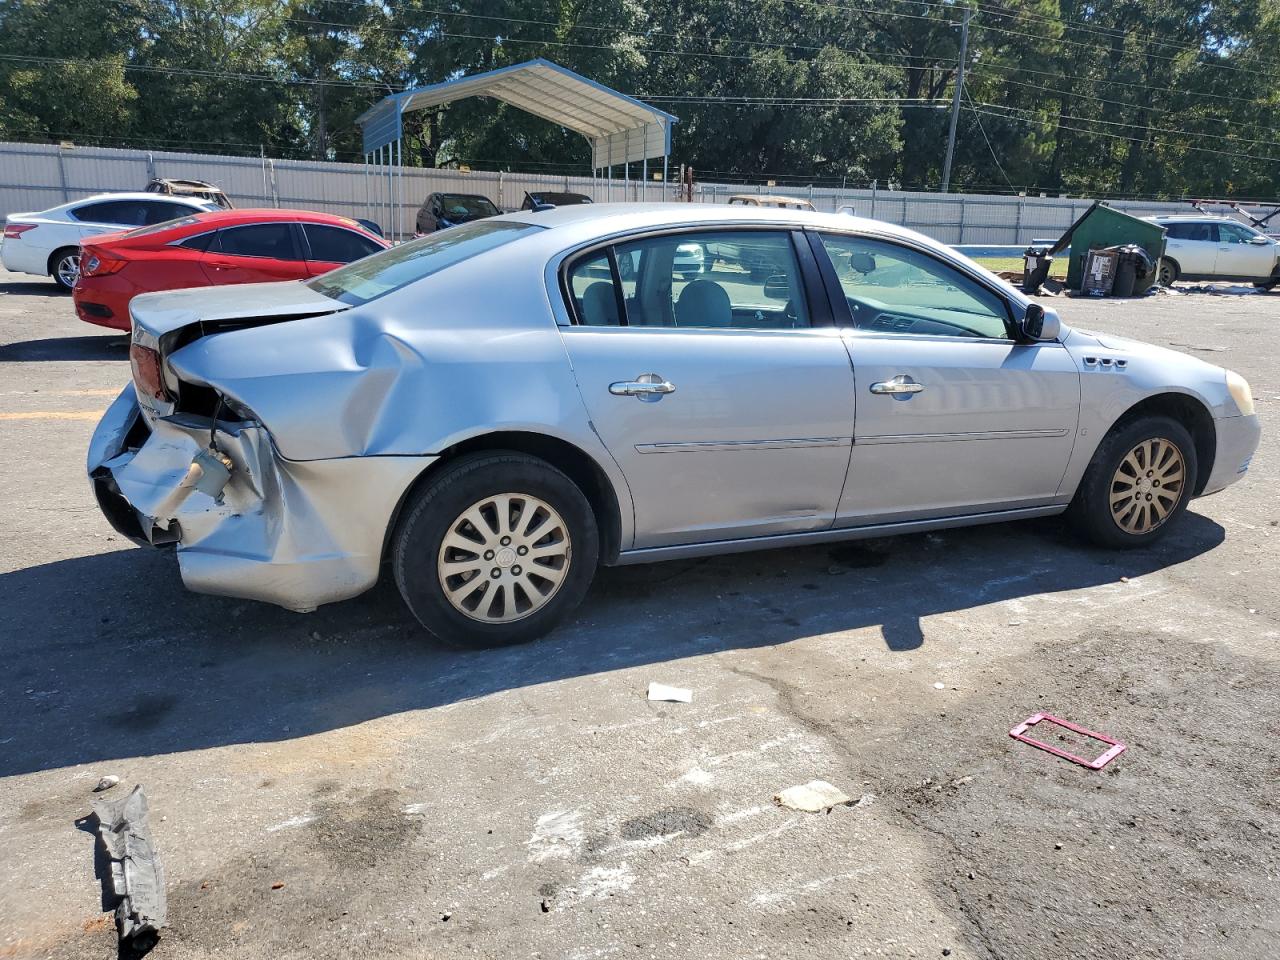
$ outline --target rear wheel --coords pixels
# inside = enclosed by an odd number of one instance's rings
[[[50,258],[48,262],[48,271],[50,275],[61,289],[69,291],[73,288],[78,278],[80,252],[78,248],[72,247],[58,249]]]
[[[1269,280],[1253,283],[1254,287],[1265,292],[1272,290],[1280,283],[1280,280],[1274,279],[1269,279]]]
[[[1158,272],[1158,285],[1167,287],[1172,285],[1178,278],[1180,271],[1177,263],[1167,258],[1161,258]]]
[[[1096,544],[1117,548],[1144,546],[1162,537],[1186,508],[1196,486],[1198,465],[1194,443],[1187,429],[1171,418],[1151,415],[1117,428],[1102,441],[1082,480],[1070,511],[1077,529]]]
[[[598,534],[592,509],[579,488],[566,475],[540,459],[512,452],[475,454],[459,459],[418,493],[407,506],[394,538],[393,565],[397,584],[411,611],[429,632],[452,645],[477,648],[507,645],[533,640],[550,631],[582,601],[593,577],[598,557]]]

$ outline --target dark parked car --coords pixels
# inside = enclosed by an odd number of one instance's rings
[[[567,192],[527,192],[521,210],[540,210],[555,207],[592,203],[591,197],[583,194]]]
[[[485,196],[450,193],[431,193],[426,199],[418,211],[416,221],[416,235],[423,235],[452,226],[498,215],[501,211]]]

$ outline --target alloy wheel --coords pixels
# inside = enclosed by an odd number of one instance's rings
[[[525,618],[545,606],[558,592],[568,573],[572,557],[572,546],[567,526],[558,512],[545,501],[527,494],[511,493],[488,497],[471,505],[454,520],[442,541],[437,561],[439,580],[446,598],[455,609],[473,620],[489,623],[507,623]]]
[[[79,254],[65,255],[58,260],[55,269],[56,274],[60,283],[69,288],[74,286],[78,278],[79,270]]]
[[[1153,438],[1142,441],[1132,448],[1121,461],[1113,475],[1110,490],[1110,507],[1113,520],[1126,533],[1137,535],[1145,534],[1158,527],[1172,514],[1184,493],[1185,479],[1185,465],[1182,453],[1177,445],[1164,438]]]

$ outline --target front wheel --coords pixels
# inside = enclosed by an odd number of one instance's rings
[[[598,533],[592,508],[579,488],[563,473],[542,460],[524,454],[499,452],[462,457],[412,497],[394,536],[393,565],[396,582],[411,612],[428,631],[447,643],[472,649],[528,642],[545,634],[578,606],[589,588],[598,559]]]
[[[1171,260],[1162,257],[1158,270],[1157,279],[1160,286],[1167,287],[1171,286],[1178,278],[1180,272],[1177,264]]]
[[[1197,483],[1198,463],[1194,443],[1187,429],[1169,417],[1146,416],[1112,431],[1100,445],[1083,478],[1069,512],[1079,532],[1099,545],[1117,548],[1145,546],[1162,537],[1187,506]]]

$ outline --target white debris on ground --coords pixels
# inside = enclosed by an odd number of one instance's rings
[[[692,699],[692,690],[670,686],[654,682],[650,682],[648,689],[647,700],[652,701],[691,703]]]
[[[840,805],[853,805],[854,799],[826,781],[814,780],[806,784],[794,786],[786,789],[773,797],[774,802],[783,807],[804,812],[819,812]]]

